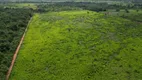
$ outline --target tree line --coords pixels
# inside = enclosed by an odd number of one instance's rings
[[[99,12],[101,11],[105,11],[109,9],[117,9],[115,10],[124,9],[142,9],[142,4],[138,3],[133,3],[129,4],[129,3],[125,5],[121,4],[109,4],[105,2],[103,3],[88,2],[58,2],[60,3],[55,3],[49,4],[51,3],[47,4],[46,3],[44,4],[45,3],[38,4],[38,8],[37,10],[38,12],[51,11],[57,11],[72,10],[81,9],[95,11]]]
[[[10,66],[13,55],[16,49],[18,44],[19,44],[20,39],[23,34],[23,31],[24,33],[26,27],[29,20],[32,15],[32,11],[28,9],[16,9],[4,8],[0,8],[0,80],[5,80],[5,77],[9,67]]]
[[[142,0],[1,0],[0,2],[19,2],[17,3],[22,2],[38,2],[36,3],[43,2],[100,2],[105,1],[103,2],[108,1],[115,1],[128,2],[142,2]]]

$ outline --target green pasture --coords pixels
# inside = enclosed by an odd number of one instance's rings
[[[107,16],[103,14],[84,10],[86,11],[70,11],[56,12],[52,12],[41,14],[35,14],[29,26],[28,31],[24,40],[24,42],[19,53],[11,75],[9,80],[141,80],[142,78],[142,63],[141,65],[142,59],[142,24],[139,24],[130,20],[117,17]]]

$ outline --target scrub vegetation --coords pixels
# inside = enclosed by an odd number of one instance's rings
[[[142,79],[142,63],[141,65],[142,59],[142,25],[129,19],[124,18],[117,16],[114,17],[99,13],[86,10],[80,11],[69,11],[55,12],[41,13],[43,14],[38,13],[33,16],[33,20],[31,22],[26,36],[22,47],[21,48],[11,75],[10,80],[68,80],[138,80]]]

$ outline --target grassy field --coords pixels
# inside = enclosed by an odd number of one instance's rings
[[[99,13],[88,11],[66,11],[62,12],[52,12],[41,14],[35,14],[27,32],[25,39],[18,56],[18,57],[9,80],[141,80],[142,78],[142,63],[141,65],[142,59],[142,24],[138,24],[129,20],[118,17],[105,16],[105,15]]]

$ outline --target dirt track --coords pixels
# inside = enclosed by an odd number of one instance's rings
[[[16,59],[18,53],[22,44],[26,33],[29,25],[32,19],[32,16],[28,24],[26,29],[25,30],[24,34],[23,35],[17,48],[13,56],[13,58],[11,62],[11,64],[8,71],[6,76],[6,80],[8,80],[10,76],[12,70]]]

